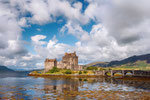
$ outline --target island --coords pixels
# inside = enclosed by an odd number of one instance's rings
[[[53,76],[60,77],[94,77],[109,76],[113,77],[116,76],[120,76],[124,77],[127,76],[131,76],[150,77],[150,71],[148,70],[140,70],[135,67],[131,68],[132,67],[127,68],[122,66],[124,65],[121,65],[121,67],[101,67],[93,66],[79,65],[78,62],[78,55],[77,57],[76,52],[72,52],[74,53],[65,53],[63,57],[62,56],[62,60],[58,62],[56,58],[54,59],[50,59],[46,58],[44,64],[45,68],[43,70],[33,71],[30,74],[29,72],[29,76],[49,76],[55,77]],[[136,63],[141,67],[141,63],[143,63],[143,61],[140,61],[139,63],[138,58]],[[105,63],[106,64],[108,65],[112,63],[111,61],[109,64]],[[127,58],[129,59],[133,58],[132,56],[131,58]],[[103,64],[101,63],[101,65],[105,65]],[[140,58],[142,57],[137,57]],[[122,60],[125,61],[127,60]],[[120,62],[122,62],[121,60]],[[125,66],[127,66],[126,64]]]
[[[96,68],[94,72],[93,70],[86,70],[83,65],[78,65],[78,55],[77,57],[76,52],[72,52],[74,53],[64,53],[66,54],[62,57],[62,61],[59,62],[55,59],[50,59],[46,58],[45,63],[44,61],[45,68],[44,70],[34,71],[30,73],[29,72],[29,76],[63,76],[70,77],[68,76],[74,77],[72,76],[79,77],[86,77],[95,76],[93,77],[100,76],[95,73],[96,69],[97,71],[97,67],[92,67],[95,68]]]

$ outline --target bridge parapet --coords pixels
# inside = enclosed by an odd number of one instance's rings
[[[101,71],[96,71],[95,74],[99,75],[108,76],[108,74],[109,72],[112,78],[116,73],[120,73],[123,75],[121,76],[125,76],[128,74],[126,73],[131,73],[133,77],[134,76],[139,76],[150,77],[150,71],[138,70],[105,70]]]
[[[150,77],[150,71],[139,70],[135,70],[134,72],[134,76],[141,76]]]

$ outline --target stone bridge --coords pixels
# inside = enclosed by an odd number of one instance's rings
[[[105,70],[101,71],[95,71],[95,74],[98,75],[108,76],[108,74],[109,72],[112,78],[116,73],[118,73],[122,74],[123,77],[127,75],[127,73],[131,73],[132,76],[137,76],[150,77],[150,71],[138,70]]]

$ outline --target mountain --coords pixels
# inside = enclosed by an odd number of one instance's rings
[[[138,61],[147,61],[145,62],[150,63],[150,54],[144,54],[146,55],[142,55],[136,56],[137,55],[129,57],[125,59],[118,61],[113,61],[106,63],[95,63],[91,66],[107,67],[113,67],[122,65],[130,63],[134,63]],[[89,63],[88,65],[90,65]]]
[[[12,72],[16,72],[15,71],[4,66],[0,66],[0,73]]]
[[[145,62],[150,63],[150,54],[148,54],[144,55],[136,56],[136,55],[125,59],[120,61],[112,61],[106,66],[117,66],[129,63],[133,63],[139,61],[147,61]]]
[[[6,67],[7,66],[0,66],[0,77],[5,77],[16,76],[14,77],[18,76],[16,77],[24,76],[28,76],[26,75],[32,71],[15,71]]]

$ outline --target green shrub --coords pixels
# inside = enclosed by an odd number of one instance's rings
[[[88,71],[83,71],[84,74],[88,73],[86,72]]]
[[[98,70],[98,68],[93,66],[89,67],[87,67],[87,70]]]
[[[81,77],[80,79],[79,77],[79,81],[82,81]]]
[[[72,74],[72,71],[68,69],[67,69],[65,73],[66,74]]]
[[[99,68],[100,71],[105,70],[104,68]]]
[[[48,72],[52,73],[59,72],[59,69],[58,68],[54,66],[53,69],[52,69]]]
[[[79,74],[82,74],[82,71],[79,71]]]
[[[110,67],[108,70],[112,70]]]

